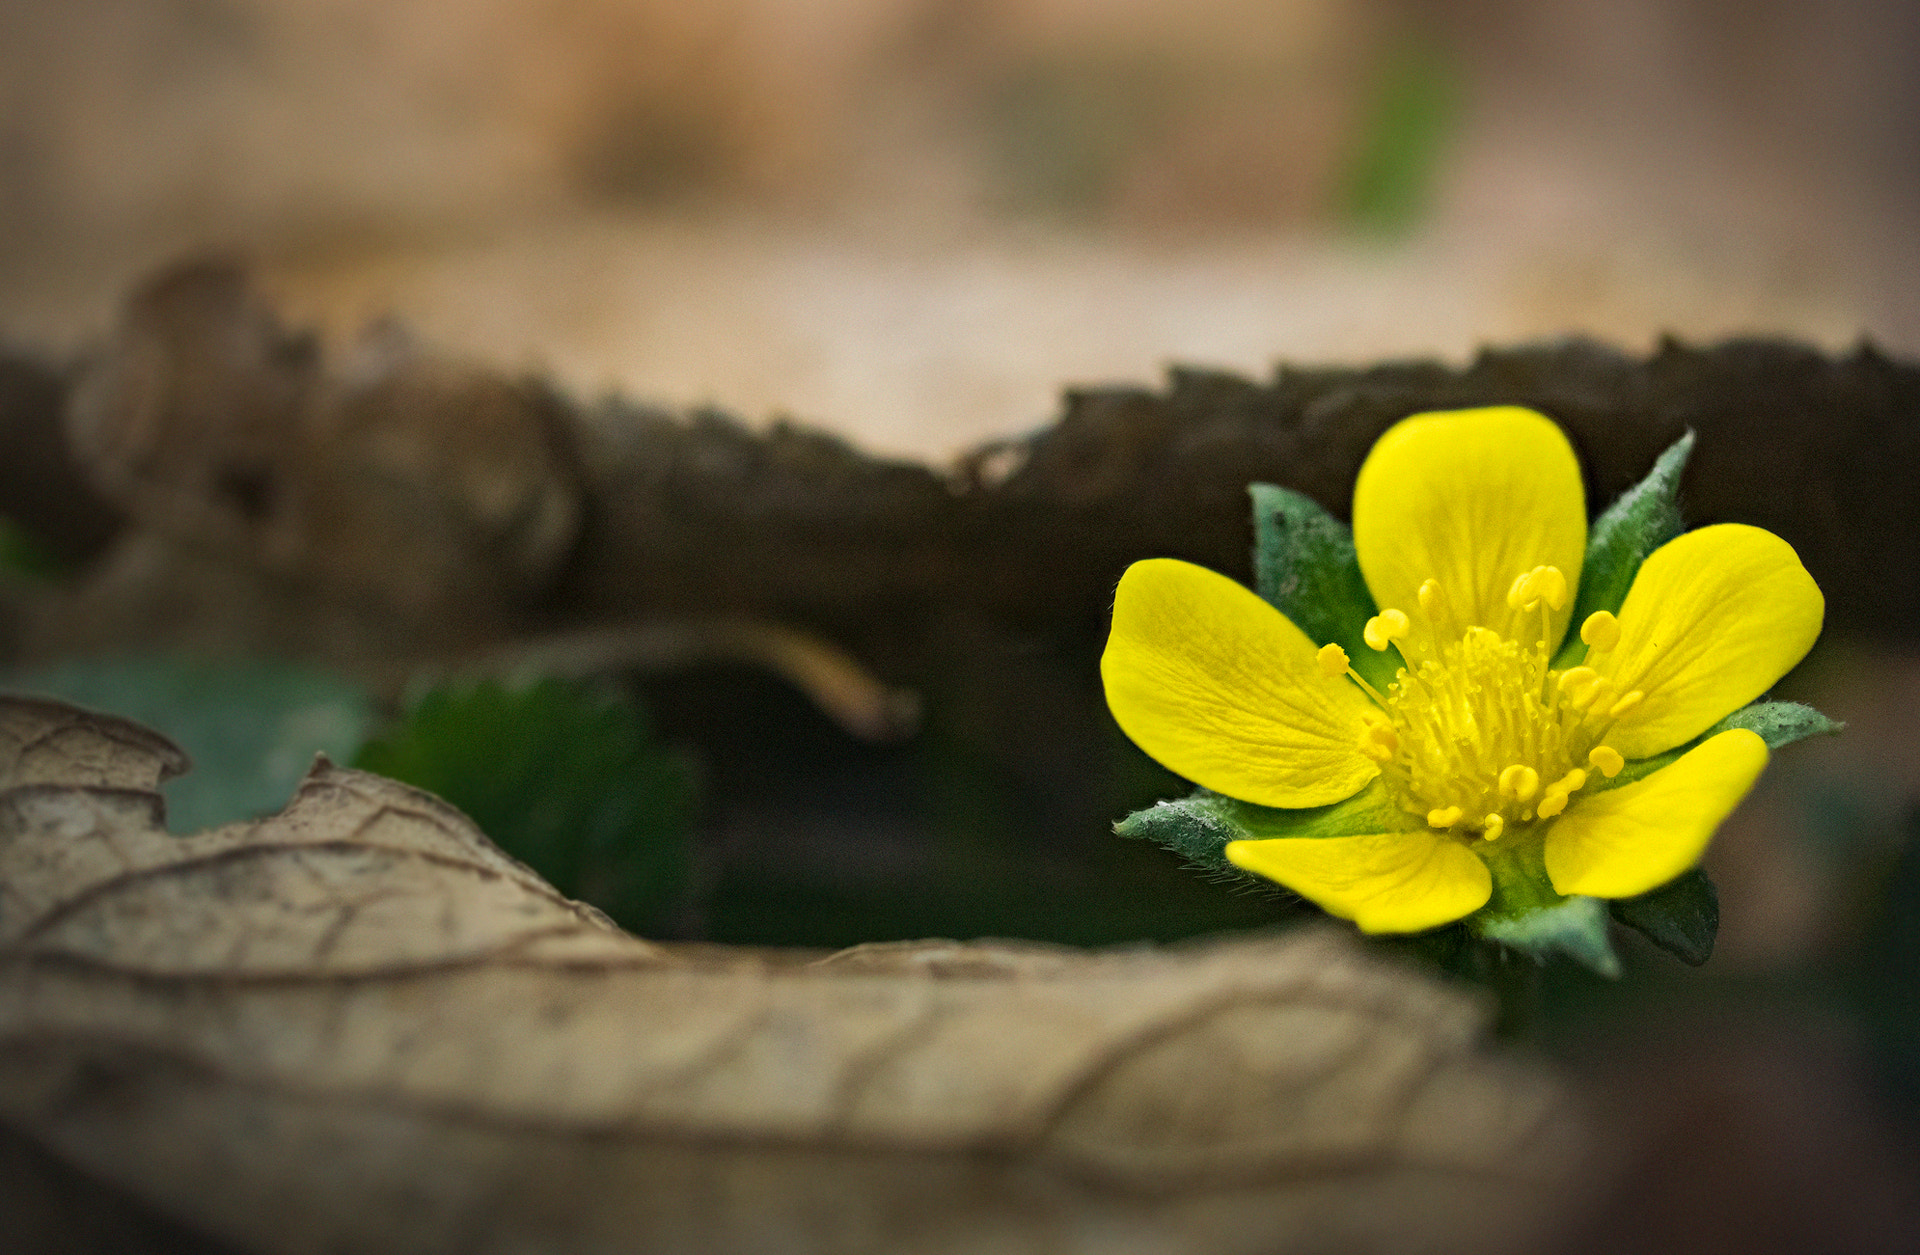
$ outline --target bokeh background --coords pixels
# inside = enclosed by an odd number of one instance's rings
[[[1664,332],[1701,340],[1759,328],[1839,349],[1865,334],[1894,351],[1919,345],[1920,14],[1900,0],[718,0],[4,0],[0,19],[0,335],[66,345],[101,329],[129,276],[182,249],[212,244],[249,251],[298,311],[342,327],[388,311],[490,360],[541,365],[570,385],[820,422],[880,450],[936,456],[1045,420],[1061,382],[1151,378],[1172,358],[1262,373],[1270,362],[1468,354],[1478,345],[1581,331],[1640,350]]]
[[[1066,384],[1154,381],[1174,361],[1265,376],[1277,361],[1354,364],[1427,355],[1462,364],[1481,346],[1585,334],[1642,354],[1670,335],[1693,343],[1758,332],[1847,353],[1864,339],[1898,357],[1920,350],[1920,7],[1895,0],[394,0],[0,0],[0,341],[61,359],[103,336],[131,281],[188,249],[245,254],[280,309],[338,334],[390,313],[472,360],[542,372],[576,398],[610,391],[675,408],[712,403],[756,423],[790,415],[879,453],[935,461],[1050,421]],[[1852,724],[1843,738],[1790,751],[1714,848],[1726,927],[1703,975],[1639,948],[1621,987],[1561,973],[1537,1038],[1578,1072],[1626,1147],[1604,1216],[1573,1249],[1906,1250],[1918,1230],[1920,877],[1909,810],[1920,795],[1920,664],[1911,623],[1885,629],[1829,642],[1782,689]],[[978,836],[1004,829],[995,793],[933,733],[910,745],[860,750],[777,682],[673,677],[648,690],[671,732],[743,707],[796,734],[773,763],[752,730],[723,725],[702,745],[711,816],[756,807],[816,855],[811,887],[773,858],[749,891],[720,896],[689,934],[730,941],[836,944],[873,936],[990,930],[1098,942],[1264,922],[1267,906],[1168,878],[1158,851],[1114,852],[1116,875],[1164,893],[1132,914],[1003,887],[1031,852],[1006,840],[911,853],[856,804],[861,770],[932,780],[942,824]],[[1887,467],[1886,492],[1910,495],[1913,467]],[[915,877],[948,885],[945,897],[899,893]]]

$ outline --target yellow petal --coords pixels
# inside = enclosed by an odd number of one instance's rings
[[[1348,679],[1324,674],[1314,643],[1279,611],[1237,582],[1207,569],[1177,560],[1156,559],[1134,563],[1122,577],[1116,593],[1112,630],[1101,664],[1107,701],[1122,730],[1152,757],[1184,777],[1227,796],[1265,806],[1306,808],[1351,797],[1379,771],[1358,747],[1370,703]]]
[[[1510,609],[1506,597],[1517,576],[1544,565],[1558,567],[1569,589],[1577,589],[1586,545],[1587,522],[1583,482],[1576,459],[1562,431],[1541,414],[1515,406],[1416,415],[1392,427],[1376,444],[1359,473],[1354,495],[1353,529],[1359,564],[1379,607],[1415,611],[1422,583],[1435,578],[1453,615],[1451,636],[1476,623],[1525,644],[1540,639],[1541,615]],[[1424,614],[1413,614],[1412,651],[1430,657],[1432,637]],[[1571,605],[1564,605],[1550,616],[1550,645],[1557,645],[1565,630]]]
[[[1752,731],[1737,728],[1716,735],[1642,781],[1579,799],[1545,834],[1544,862],[1554,889],[1562,894],[1615,898],[1632,896],[1655,889],[1696,864],[1717,827],[1750,790],[1769,758],[1764,740]]]
[[[1459,841],[1431,829],[1335,838],[1291,838],[1233,841],[1225,847],[1225,855],[1234,865],[1292,889],[1333,915],[1353,920],[1364,932],[1417,932],[1452,922],[1485,905],[1491,894],[1492,878],[1486,865]]]
[[[1605,740],[1628,759],[1648,757],[1687,742],[1733,710],[1761,695],[1808,652],[1821,631],[1825,600],[1788,543],[1760,528],[1732,524],[1707,527],[1679,536],[1650,555],[1640,569],[1619,612],[1620,641],[1615,648],[1588,661],[1609,682],[1616,700],[1637,691],[1645,696],[1625,713]]]

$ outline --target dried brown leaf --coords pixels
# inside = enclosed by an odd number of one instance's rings
[[[163,831],[155,784],[184,765],[177,749],[133,725],[46,702],[0,701],[0,1125],[106,1187],[238,1249],[267,1252],[514,1251],[1078,1252],[1489,1251],[1534,1243],[1565,1210],[1582,1153],[1579,1127],[1550,1080],[1483,1047],[1484,1009],[1471,998],[1370,957],[1333,931],[1101,954],[1013,944],[912,943],[813,956],[656,946],[625,935],[496,850],[454,811],[418,790],[319,762],[282,815],[179,839]]]

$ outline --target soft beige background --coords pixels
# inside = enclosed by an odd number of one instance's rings
[[[259,258],[288,306],[337,330],[388,312],[480,357],[552,371],[567,388],[718,405],[753,419],[792,414],[888,451],[934,457],[1048,420],[1062,383],[1153,380],[1172,359],[1263,373],[1275,360],[1352,361],[1408,353],[1465,359],[1479,344],[1583,332],[1641,351],[1665,331],[1692,339],[1779,332],[1840,349],[1866,333],[1891,350],[1920,350],[1915,150],[1920,150],[1920,21],[1898,0],[1549,0],[716,0],[77,0],[61,5],[3,0],[0,15],[0,336],[68,348],[106,327],[116,294],[141,270],[186,247],[238,248]],[[1329,212],[1378,68],[1410,43],[1442,58],[1462,101],[1426,217],[1409,237],[1356,236]]]

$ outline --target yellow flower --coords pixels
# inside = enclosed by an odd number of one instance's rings
[[[1808,652],[1822,628],[1824,599],[1788,543],[1757,527],[1719,524],[1676,536],[1647,555],[1618,605],[1586,614],[1566,645],[1589,539],[1580,467],[1562,431],[1537,412],[1508,407],[1413,416],[1387,431],[1367,458],[1354,489],[1352,547],[1377,610],[1352,645],[1400,658],[1393,671],[1356,666],[1342,645],[1314,639],[1262,597],[1221,575],[1180,560],[1136,562],[1121,579],[1101,675],[1118,725],[1153,758],[1211,792],[1262,808],[1324,808],[1339,820],[1302,834],[1230,841],[1223,853],[1232,865],[1279,883],[1370,933],[1417,932],[1481,912],[1509,917],[1577,898],[1626,898],[1655,889],[1696,865],[1715,829],[1752,787],[1769,755],[1756,731],[1732,727],[1672,755],[1770,687]]]

